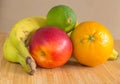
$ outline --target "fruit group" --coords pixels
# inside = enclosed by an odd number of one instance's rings
[[[56,26],[67,32],[71,31],[75,26],[76,22],[77,18],[76,20],[76,15],[74,11],[69,7],[65,5],[56,5],[58,6],[53,6],[55,7],[51,8],[47,15],[47,25],[52,26]]]
[[[45,68],[52,68],[64,65],[69,59],[71,57],[72,51],[72,45],[71,41],[67,35],[64,31],[57,27],[50,26],[48,27],[43,27],[37,30],[32,37],[30,43],[29,47],[31,55],[32,55],[38,65]]]
[[[75,57],[81,64],[89,66],[94,66],[104,63],[110,56],[114,47],[114,43],[113,38],[111,34],[106,27],[101,24],[97,22],[89,21],[85,21],[87,22],[83,22],[77,26],[77,29],[76,27],[74,31],[73,31],[71,35],[71,39],[73,43],[73,49],[74,47],[73,54]]]

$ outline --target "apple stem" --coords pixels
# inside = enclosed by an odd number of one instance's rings
[[[36,63],[31,59],[32,58],[28,56],[26,59],[26,63],[30,66],[30,70],[29,74],[32,75],[33,75],[36,69]]]

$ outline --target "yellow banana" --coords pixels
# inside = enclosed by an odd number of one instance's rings
[[[116,60],[118,56],[118,52],[114,49],[113,49],[112,53],[109,58],[108,60]]]
[[[31,64],[29,64],[29,62],[27,63],[27,60],[30,60],[29,57],[22,56],[21,53],[13,46],[8,37],[5,42],[3,47],[4,56],[8,61],[10,61],[10,62],[16,62],[16,63],[20,63],[23,66],[26,72],[28,72],[29,74],[33,74],[34,73],[34,70],[33,69],[32,70],[30,65],[33,63],[34,64],[34,62],[31,62]],[[35,66],[35,65],[34,66]]]
[[[9,61],[13,62],[17,62],[21,64],[29,74],[33,74],[35,72],[36,68],[36,64],[34,60],[29,52],[28,47],[27,45],[29,44],[29,40],[34,32],[39,28],[46,25],[46,19],[43,17],[30,17],[23,19],[17,22],[13,27],[7,39],[8,39],[10,40],[6,40],[4,44],[4,57]],[[9,51],[9,46],[12,49],[10,50]]]

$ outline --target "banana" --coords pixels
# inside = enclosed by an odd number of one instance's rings
[[[39,28],[46,25],[46,19],[44,17],[40,17],[34,16],[36,17],[29,17],[21,20],[16,23],[13,27],[9,35],[4,44],[3,50],[4,56],[8,61],[20,63],[29,74],[34,74],[34,73],[36,69],[36,64],[34,60],[29,52],[28,48],[29,41],[33,33]]]
[[[16,53],[17,55],[18,52],[13,46],[9,40],[8,37],[4,43],[3,50],[4,54],[3,52],[5,58],[9,61],[12,62],[18,62],[17,58],[18,57],[14,54]],[[12,57],[15,56],[16,56],[16,57]]]
[[[109,58],[108,60],[116,60],[118,56],[118,52],[114,49],[113,49],[112,53]]]
[[[10,62],[16,62],[16,63],[20,63],[23,66],[26,72],[30,73],[30,74],[33,74],[34,72],[33,70],[31,70],[31,66],[30,66],[31,64],[29,64],[29,62],[27,63],[27,61],[29,59],[29,57],[24,57],[24,56],[21,56],[21,53],[13,46],[13,44],[10,42],[9,38],[6,39],[6,40],[3,47],[3,52],[6,52],[4,53],[4,56],[8,61],[10,61]],[[32,63],[32,62],[31,62]],[[34,63],[33,64],[34,64]]]

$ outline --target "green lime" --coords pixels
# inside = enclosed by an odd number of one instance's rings
[[[76,16],[75,12],[68,6],[64,5],[58,5],[53,7],[49,10],[49,11],[47,15],[47,18],[46,22],[47,20],[47,25],[50,26],[56,26],[60,28],[66,32],[69,32],[74,29],[74,28],[76,24],[77,19]]]

